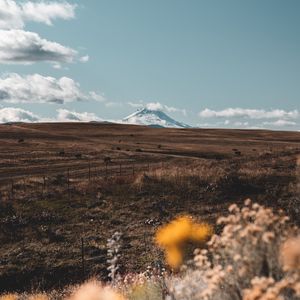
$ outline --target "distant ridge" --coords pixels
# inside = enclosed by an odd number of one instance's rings
[[[180,128],[191,128],[191,126],[181,122],[179,122],[170,117],[165,113],[163,111],[157,110],[153,110],[145,108],[142,108],[130,115],[123,119],[122,122],[128,124],[142,125],[154,127],[159,127]]]

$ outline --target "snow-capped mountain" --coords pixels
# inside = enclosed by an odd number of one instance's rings
[[[158,110],[151,110],[146,108],[142,108],[130,115],[123,119],[122,122],[128,124],[142,125],[158,127],[164,127],[185,128],[190,128],[190,126],[186,124],[177,121],[173,119],[166,114],[162,111]]]

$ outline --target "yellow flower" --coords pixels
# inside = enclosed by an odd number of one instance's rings
[[[168,264],[168,265],[175,269],[182,264],[183,258],[182,252],[180,248],[176,246],[172,246],[165,248],[166,254],[166,260]]]
[[[182,263],[184,254],[183,247],[186,243],[192,242],[197,243],[202,242],[212,235],[212,228],[208,224],[202,223],[198,223],[194,222],[192,218],[188,216],[183,216],[177,218],[168,224],[160,228],[157,232],[155,238],[157,245],[165,251],[166,260],[170,267],[177,269]]]

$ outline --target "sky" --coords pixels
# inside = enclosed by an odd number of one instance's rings
[[[175,119],[193,126],[235,128],[264,128],[280,130],[300,130],[300,1],[296,0],[225,0],[138,0],[28,1],[0,0],[0,122],[15,121],[63,121],[120,120],[141,107],[154,107],[165,112]]]

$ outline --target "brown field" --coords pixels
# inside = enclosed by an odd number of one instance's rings
[[[0,291],[37,288],[45,289],[81,281],[93,275],[106,279],[107,275],[106,252],[106,241],[116,231],[123,232],[122,245],[121,272],[144,271],[150,263],[161,264],[161,254],[153,244],[153,234],[159,225],[179,214],[190,214],[214,224],[215,219],[232,202],[239,203],[250,196],[253,200],[284,211],[299,225],[299,188],[297,160],[300,155],[300,133],[250,130],[165,129],[137,126],[93,123],[79,124],[74,123],[54,124],[16,124],[0,126]]]

